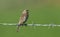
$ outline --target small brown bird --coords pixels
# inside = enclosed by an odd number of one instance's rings
[[[29,16],[29,13],[27,9],[25,9],[22,13],[22,14],[19,21],[17,29],[17,33],[19,31],[19,27],[24,24],[27,20]]]

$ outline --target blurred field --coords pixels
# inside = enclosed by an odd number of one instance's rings
[[[31,24],[32,22],[42,24],[48,24],[52,23],[56,24],[60,24],[60,0],[0,0],[0,23],[18,23],[18,21],[22,11],[25,9],[29,9],[30,14],[29,12],[30,15],[28,20],[27,23]],[[29,26],[25,27],[26,26],[21,27],[20,32],[16,32],[16,26],[6,26],[0,25],[0,37],[60,37],[59,33],[60,35],[60,27],[57,27],[48,29],[48,27],[36,27],[35,29],[32,27],[27,27]]]

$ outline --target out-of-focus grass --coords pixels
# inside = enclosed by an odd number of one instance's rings
[[[46,24],[52,23],[56,24],[60,24],[60,4],[59,0],[0,0],[0,23],[6,23],[4,22],[9,23],[18,23],[19,18],[22,12],[25,8],[29,9],[29,15],[30,15],[28,20],[27,23],[33,23],[31,22],[35,23]],[[21,27],[19,32],[16,32],[16,26],[6,26],[0,25],[0,37],[60,37],[59,33],[60,35],[60,28],[59,30],[60,27],[56,27],[48,29],[48,27],[34,27],[36,28],[32,27],[28,27],[30,26],[24,27],[26,26]]]

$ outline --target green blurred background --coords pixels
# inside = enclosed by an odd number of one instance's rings
[[[60,14],[60,0],[0,0],[0,22],[4,22],[3,23],[7,22],[11,23],[9,22],[14,23],[18,22],[20,16],[22,11],[25,9],[29,9],[30,15],[28,22],[29,23],[31,23],[33,21],[35,23],[45,23],[43,24],[48,23],[54,22],[56,24],[60,24],[60,16],[59,18]]]
[[[56,24],[60,24],[60,0],[0,0],[0,23],[18,23],[19,19],[19,18],[21,14],[24,9],[28,9],[29,11],[29,16],[30,14],[28,21],[26,22],[31,24],[32,22],[42,24],[48,24],[52,23]],[[26,26],[21,27],[20,33],[19,31],[17,34],[16,30],[16,26],[6,26],[0,25],[0,37],[60,37],[60,27],[57,27],[48,29],[48,27],[36,27],[34,30],[34,27],[24,27]]]

